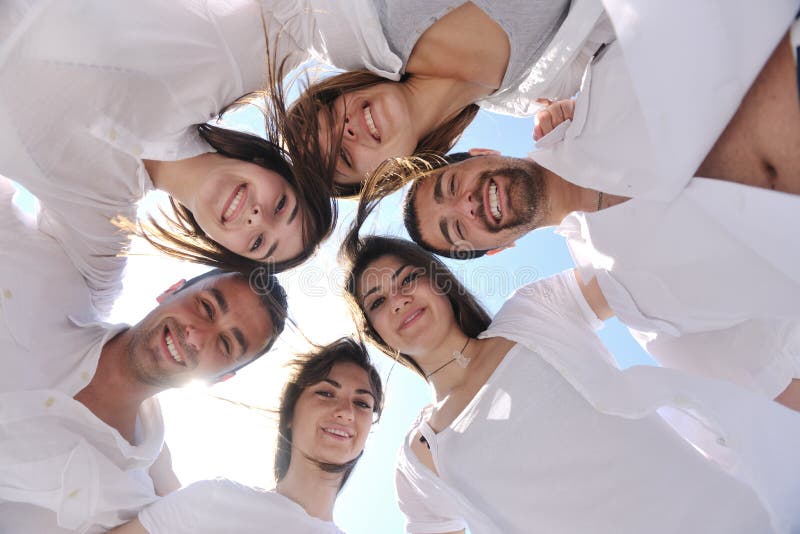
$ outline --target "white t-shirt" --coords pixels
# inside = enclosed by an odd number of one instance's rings
[[[583,532],[783,532],[800,524],[800,516],[792,502],[800,487],[795,475],[800,464],[792,450],[800,441],[800,415],[727,384],[693,378],[655,367],[618,371],[592,329],[593,324],[572,274],[562,274],[524,287],[508,300],[482,337],[500,336],[517,342],[478,394],[448,428],[435,436],[425,422],[425,411],[409,435],[398,460],[397,485],[400,506],[408,518],[408,532],[445,532],[468,527],[472,533]],[[708,460],[666,425],[655,410],[669,406],[677,410],[670,413],[675,422],[690,425],[693,443],[719,462]],[[418,429],[427,438],[439,477],[420,463],[409,446]],[[700,413],[707,427],[692,425],[687,412]],[[776,438],[762,436],[764,421]],[[742,420],[742,406],[749,416]]]
[[[335,524],[308,515],[300,505],[273,490],[266,490],[245,486],[229,480],[219,479],[196,482],[170,494],[139,513],[139,520],[149,534],[251,534],[257,532],[279,532],[283,534],[344,534]]]
[[[138,509],[156,499],[148,470],[161,451],[165,434],[157,399],[145,400],[138,414],[136,446],[128,443],[118,432],[98,419],[83,405],[72,398],[92,380],[103,345],[126,326],[99,323],[86,284],[54,238],[42,234],[11,202],[15,189],[7,179],[0,178],[0,351],[0,532],[51,534],[76,531],[100,532],[133,518]]]
[[[574,261],[585,280],[596,277],[611,308],[661,364],[693,373],[727,379],[775,398],[793,378],[800,377],[800,304],[795,296],[800,294],[800,235],[795,230],[800,219],[800,197],[718,180],[696,178],[670,202],[633,199],[597,212],[569,214],[556,231],[565,237]]]
[[[753,81],[794,18],[798,8],[797,0],[778,0],[762,5],[743,0],[709,0],[698,6],[691,0],[668,2],[633,2],[629,0],[604,0],[604,4],[619,39],[601,51],[586,69],[576,102],[573,120],[564,123],[539,141],[531,157],[546,168],[575,184],[617,195],[655,200],[671,200],[686,185],[733,115]]]
[[[128,244],[128,238],[109,222],[118,216],[136,220],[136,203],[152,186],[141,159],[179,160],[212,150],[198,135],[195,126],[209,120],[242,95],[265,87],[267,58],[262,12],[273,50],[277,50],[278,64],[285,57],[290,68],[307,59],[312,52],[343,67],[368,66],[386,75],[378,66],[400,67],[400,60],[388,49],[372,4],[366,0],[339,2],[328,0],[231,0],[223,3],[200,0],[74,0],[4,0],[0,5],[0,117],[0,174],[12,177],[34,193],[42,202],[41,229],[59,240],[91,288],[93,301],[100,312],[107,314],[120,290],[125,259],[115,255]]]

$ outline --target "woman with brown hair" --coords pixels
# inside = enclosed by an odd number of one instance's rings
[[[795,502],[800,486],[796,448],[800,438],[800,415],[730,384],[684,375],[672,370],[643,366],[620,371],[594,331],[608,310],[571,270],[521,287],[492,319],[442,262],[410,241],[374,235],[359,240],[352,235],[345,252],[350,264],[344,289],[363,332],[377,348],[417,373],[430,385],[433,399],[409,430],[395,469],[399,505],[407,520],[408,533],[525,533],[537,530],[548,532],[789,532],[800,524]]]
[[[138,519],[113,531],[120,534],[189,534],[216,533],[245,534],[262,531],[267,526],[272,531],[291,534],[324,533],[337,534],[342,533],[332,521],[333,509],[337,496],[361,456],[372,424],[381,416],[383,398],[381,379],[362,344],[349,338],[343,338],[292,362],[293,372],[282,393],[279,410],[278,437],[274,468],[276,488],[266,491],[220,479],[195,483],[165,497],[140,513]]]
[[[342,68],[389,63],[395,59],[380,33],[369,30],[379,23],[369,0],[342,3],[326,0],[237,0],[218,2],[192,0],[119,2],[84,0],[66,3],[43,0],[11,0],[0,3],[0,115],[0,172],[28,188],[41,202],[40,228],[60,241],[92,288],[97,308],[107,312],[121,288],[121,272],[126,260],[118,256],[129,244],[128,237],[111,220],[137,221],[137,202],[151,189],[162,189],[173,197],[167,220],[146,218],[137,230],[161,251],[181,259],[224,268],[249,269],[266,264],[276,272],[302,263],[328,234],[337,219],[328,181],[334,164],[295,148],[315,145],[285,128],[285,105],[281,83],[284,74],[313,54]],[[252,91],[263,91],[266,139],[206,124],[223,109]]]
[[[391,48],[403,62],[392,82],[367,71],[343,73],[310,85],[290,110],[288,119],[311,136],[319,135],[325,155],[334,152],[338,158],[334,180],[340,197],[359,194],[362,180],[385,159],[420,153],[444,154],[450,149],[481,107],[493,111],[521,116],[532,115],[539,107],[540,97],[570,97],[577,91],[583,68],[600,45],[614,36],[600,4],[580,0],[491,2],[484,0],[457,2],[407,0],[387,2],[375,0],[382,30]],[[322,131],[315,130],[318,115],[322,115]]]

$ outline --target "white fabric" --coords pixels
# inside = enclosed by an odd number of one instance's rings
[[[335,524],[308,515],[300,505],[273,490],[269,491],[246,486],[226,479],[215,479],[196,482],[163,498],[139,513],[139,520],[149,534],[249,534],[268,531],[284,534],[344,534]]]
[[[640,332],[635,335],[660,363],[693,373],[729,379],[774,398],[793,378],[800,377],[800,306],[796,297],[800,292],[800,238],[795,230],[800,219],[800,197],[718,180],[696,178],[671,203],[633,199],[598,212],[569,214],[556,231],[565,237],[573,259],[586,281],[596,276],[609,305],[623,324]]]
[[[520,116],[529,116],[535,114],[542,106],[536,102],[536,98],[564,99],[573,97],[579,88],[582,74],[588,62],[600,46],[614,37],[613,30],[599,0],[572,0],[568,15],[540,58],[532,67],[526,78],[515,86],[502,88],[478,103],[482,108],[492,112]]]
[[[0,178],[0,351],[0,531],[18,533],[99,532],[132,518],[139,509],[156,498],[147,470],[160,453],[164,437],[160,410],[156,399],[146,400],[139,412],[137,446],[133,446],[73,398],[93,378],[102,346],[125,326],[98,323],[88,287],[54,238],[41,234],[11,202],[15,190],[7,179]]]
[[[699,6],[689,0],[673,2],[655,2],[647,0],[606,0],[606,4],[619,37],[587,67],[576,102],[574,119],[541,139],[531,157],[549,170],[578,185],[622,196],[664,200],[672,199],[686,185],[733,115],[745,94],[797,12],[800,0],[777,0],[763,5],[741,0],[717,0],[704,2]]]
[[[520,288],[506,303],[482,337],[500,336],[518,342],[478,395],[449,428],[435,436],[424,428],[440,478],[423,466],[411,451],[408,440],[400,454],[397,477],[400,505],[409,518],[409,532],[442,532],[467,526],[474,534],[542,531],[569,532],[789,532],[800,527],[796,500],[800,487],[797,447],[800,442],[800,415],[727,383],[693,377],[657,367],[637,367],[621,372],[608,362],[610,357],[577,307],[573,281],[561,275]],[[691,429],[693,444],[720,463],[707,460],[675,435],[654,415],[657,410],[672,406],[675,423]],[[503,488],[504,479],[515,481]]]
[[[42,200],[41,229],[59,240],[93,291],[93,301],[102,313],[107,313],[120,290],[124,259],[115,256],[129,241],[109,221],[119,215],[135,221],[136,203],[152,186],[141,159],[178,160],[211,151],[196,133],[195,125],[207,121],[240,96],[265,87],[267,58],[261,12],[279,63],[286,56],[291,68],[315,53],[344,67],[396,64],[400,61],[389,51],[370,1],[293,0],[208,2],[204,0],[81,0],[66,2],[55,0],[6,0],[0,3],[0,148],[0,172],[20,182]]]

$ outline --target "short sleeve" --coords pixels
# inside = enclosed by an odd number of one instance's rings
[[[398,468],[395,477],[395,482],[399,507],[406,520],[406,531],[415,534],[432,534],[456,531],[468,528],[466,522],[461,517],[449,517],[441,513],[441,507],[436,507],[437,501],[433,495],[424,495],[420,489],[410,482],[404,473]]]
[[[207,521],[209,513],[214,513],[216,497],[223,480],[204,480],[189,485],[164,497],[139,513],[138,518],[140,522],[149,534],[192,534],[200,532],[208,532],[209,525]]]

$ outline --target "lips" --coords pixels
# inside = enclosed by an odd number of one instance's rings
[[[502,220],[502,212],[501,191],[499,185],[492,179],[488,179],[483,193],[484,211],[487,221],[496,226],[500,224]]]
[[[425,308],[417,308],[419,309],[413,310],[406,315],[400,323],[399,330],[402,330],[409,327],[418,321],[426,311]]]
[[[381,135],[380,131],[377,127],[373,118],[370,104],[365,102],[362,107],[362,114],[365,127],[365,131],[369,132],[370,136],[376,141],[380,143],[381,141]]]
[[[166,355],[165,359],[178,365],[186,367],[186,358],[180,347],[180,343],[177,338],[168,327],[165,326],[162,340]]]
[[[328,436],[334,439],[343,441],[347,440],[352,439],[353,433],[345,428],[338,426],[326,426],[322,427],[322,431]]]
[[[246,184],[242,184],[233,191],[223,207],[221,218],[222,223],[226,223],[236,218],[243,210],[246,204],[248,193],[248,189]]]

